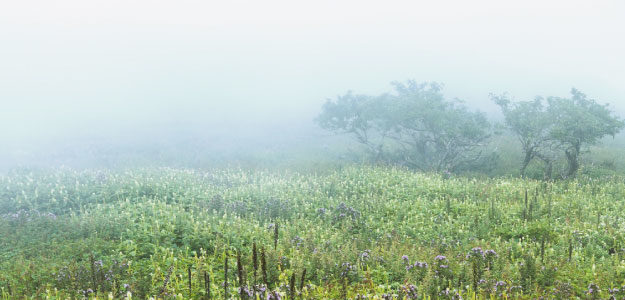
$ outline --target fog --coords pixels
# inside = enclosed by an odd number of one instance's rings
[[[508,93],[516,99],[530,99],[537,95],[567,96],[572,86],[625,114],[625,3],[621,1],[224,1],[75,1],[6,1],[0,5],[0,168],[41,163],[65,164],[69,156],[78,165],[107,152],[139,151],[136,158],[152,152],[166,161],[175,157],[162,157],[162,149],[191,151],[188,147],[206,147],[215,152],[231,154],[250,150],[273,151],[312,143],[313,150],[320,150],[330,136],[312,123],[324,101],[349,91],[376,95],[390,90],[390,81],[410,79],[443,82],[445,95],[465,100],[468,105],[497,117],[497,110],[489,99],[489,93]]]

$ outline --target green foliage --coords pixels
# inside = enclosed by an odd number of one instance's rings
[[[336,99],[327,101],[317,119],[318,124],[325,129],[339,133],[351,134],[360,143],[366,146],[374,161],[386,161],[425,171],[454,171],[460,166],[470,164],[481,158],[481,148],[490,138],[490,125],[483,113],[471,111],[458,100],[449,101],[443,97],[440,85],[433,83],[418,84],[412,80],[405,83],[393,82],[394,93],[375,96],[354,95],[349,93]]]
[[[538,157],[548,164],[552,164],[552,149],[553,143],[550,135],[550,131],[553,123],[548,114],[542,98],[538,97],[532,101],[523,101],[513,102],[505,95],[499,96],[492,96],[493,101],[500,106],[504,116],[506,125],[514,134],[518,139],[522,147],[524,157],[520,169],[521,176],[525,176],[526,169],[534,158]],[[552,174],[545,174],[550,177]]]
[[[387,135],[391,129],[389,107],[385,104],[386,100],[383,96],[377,98],[364,95],[355,95],[350,92],[343,96],[339,96],[335,101],[329,100],[322,106],[322,112],[315,120],[322,128],[339,133],[350,134],[361,144],[365,146],[370,155],[377,159],[381,159],[386,141]]]
[[[553,121],[554,125],[550,133],[552,137],[564,150],[568,164],[568,168],[566,172],[566,177],[570,177],[575,176],[579,168],[579,156],[584,146],[593,145],[599,142],[600,139],[607,135],[614,136],[625,127],[625,123],[617,117],[613,116],[607,105],[600,105],[593,99],[589,99],[586,95],[575,89],[571,89],[572,98],[562,98],[552,97],[548,99],[549,107],[548,112]]]
[[[563,174],[564,179],[576,176],[580,167],[579,158],[584,148],[596,144],[605,136],[614,136],[625,127],[625,123],[619,118],[613,115],[608,106],[599,104],[593,99],[589,99],[586,95],[575,89],[571,89],[571,98],[549,97],[545,100],[539,97],[532,101],[523,101],[513,102],[506,96],[494,96],[493,100],[501,107],[507,127],[517,136],[523,148],[524,156],[520,169],[521,175],[525,176],[525,170],[534,158],[538,158],[545,163],[545,177],[551,178],[553,165],[557,158],[556,152],[563,151],[567,164],[567,168]]]
[[[625,285],[625,221],[620,212],[625,211],[625,181],[620,176],[599,181],[584,177],[568,181],[548,183],[524,179],[481,179],[414,173],[398,168],[368,167],[348,167],[315,175],[295,173],[221,169],[208,172],[183,169],[139,169],[123,171],[79,171],[67,170],[20,172],[0,177],[0,293],[4,299],[49,297],[53,299],[80,298],[170,298],[198,299],[206,294],[205,275],[211,279],[211,296],[224,298],[224,261],[228,257],[228,293],[232,299],[239,296],[240,287],[252,292],[254,283],[267,290],[258,293],[264,300],[271,291],[289,299],[293,277],[298,281],[294,291],[308,299],[336,298],[381,297],[385,294],[401,294],[408,299],[465,297],[478,299],[501,298],[585,298],[591,284],[596,298],[607,299],[611,289]],[[258,249],[255,277],[252,249],[255,242]],[[243,287],[240,282],[237,256],[239,250],[240,256]],[[279,224],[277,246],[274,250],[275,224]],[[298,280],[305,269],[305,283]],[[527,204],[524,198],[525,191],[530,191]],[[523,218],[523,210],[532,214]],[[188,277],[191,272],[191,290]]]

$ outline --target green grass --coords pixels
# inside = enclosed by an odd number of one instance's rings
[[[12,172],[0,178],[0,284],[3,299],[49,297],[53,299],[106,297],[161,298],[198,298],[205,295],[204,272],[211,278],[211,294],[218,299],[224,298],[224,260],[229,257],[228,283],[230,296],[237,299],[238,287],[236,253],[240,250],[246,285],[265,285],[261,276],[253,277],[252,244],[265,249],[268,290],[276,291],[288,299],[291,275],[296,277],[296,294],[315,299],[378,297],[389,294],[406,297],[450,299],[457,294],[465,298],[609,298],[611,288],[624,286],[625,279],[625,180],[617,176],[550,183],[518,179],[479,179],[463,177],[444,178],[434,174],[420,174],[396,168],[347,166],[321,173],[307,172],[218,169],[210,171],[164,168],[133,169],[124,171],[76,171],[68,169]],[[468,256],[474,247],[497,252],[494,257]],[[407,263],[424,262],[429,266],[406,268]],[[588,294],[590,284],[599,285],[599,293]],[[274,250],[275,224],[279,224],[278,239]],[[300,289],[300,276],[305,269],[306,279]],[[191,291],[188,285],[189,267],[191,271]],[[440,255],[447,257],[441,261],[434,259]]]

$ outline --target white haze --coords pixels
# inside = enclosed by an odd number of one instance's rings
[[[181,137],[208,140],[214,145],[255,147],[248,141],[270,141],[291,137],[306,139],[320,135],[312,129],[312,120],[325,100],[350,90],[372,94],[388,91],[390,81],[411,79],[444,83],[446,96],[462,98],[471,106],[489,112],[496,112],[488,97],[490,93],[506,92],[518,99],[530,99],[537,95],[566,96],[573,86],[603,102],[609,102],[622,116],[625,111],[625,7],[624,1],[361,1],[117,1],[35,1],[22,0],[0,2],[0,160],[9,165],[27,153],[70,148],[77,144],[97,142],[98,148],[111,144],[160,146]]]

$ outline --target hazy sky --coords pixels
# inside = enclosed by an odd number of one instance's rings
[[[0,138],[15,137],[42,139],[75,134],[85,136],[107,132],[134,132],[171,124],[212,123],[217,131],[229,126],[269,126],[303,118],[310,120],[325,99],[352,90],[365,93],[378,93],[390,90],[389,81],[409,79],[444,82],[446,95],[482,105],[482,110],[490,110],[489,93],[507,92],[522,100],[538,94],[566,96],[572,86],[625,112],[625,1],[526,1],[294,1],[180,1],[115,0],[35,1],[0,1]]]

